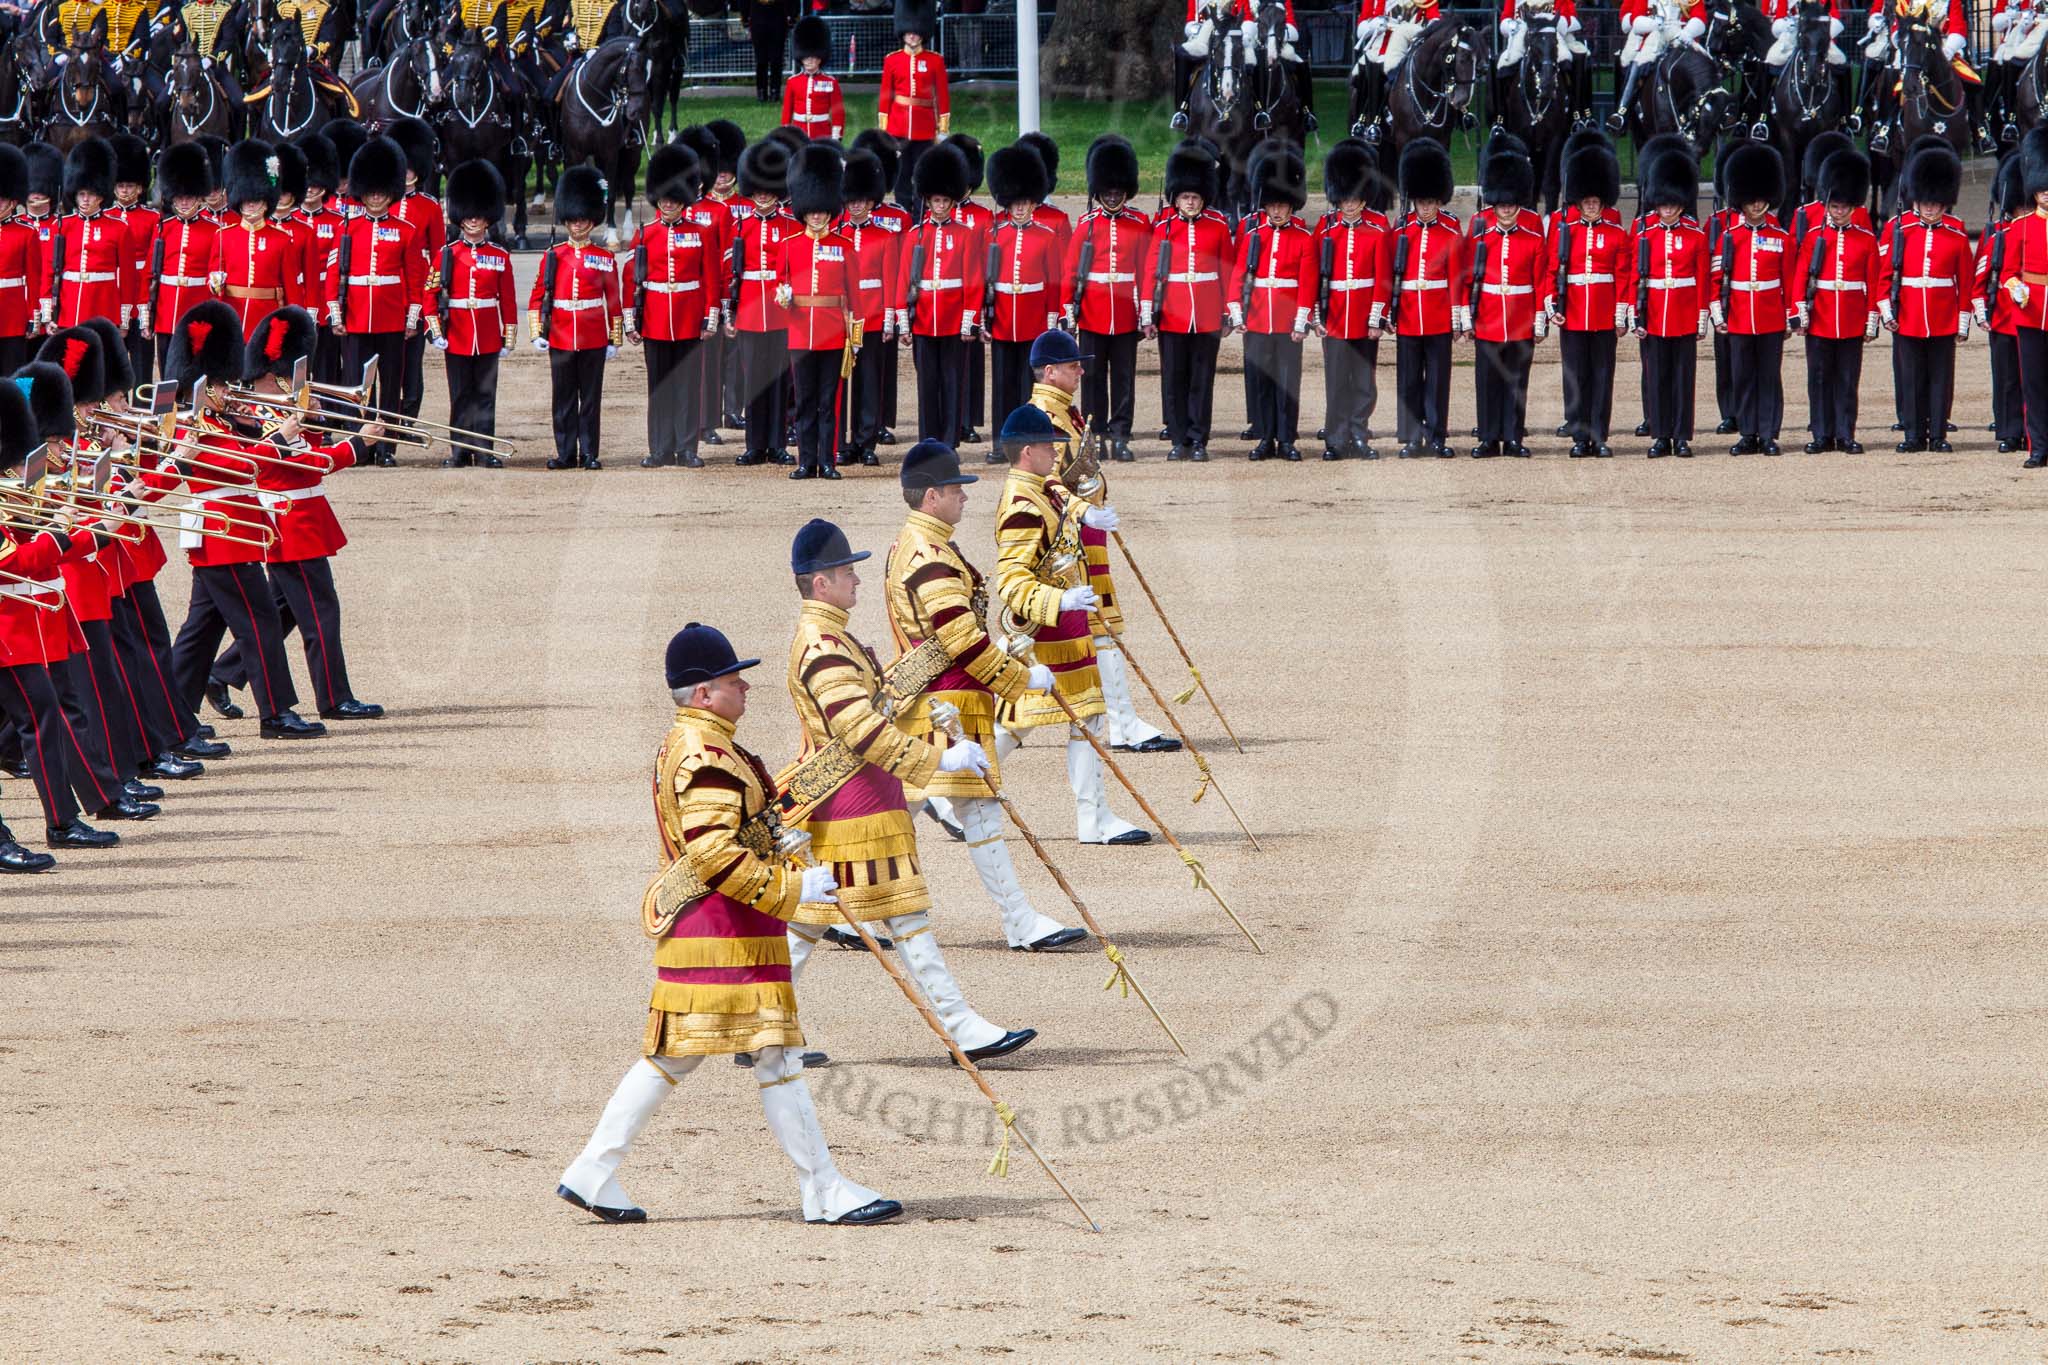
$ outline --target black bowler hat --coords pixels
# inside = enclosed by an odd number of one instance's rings
[[[802,527],[792,541],[791,566],[794,574],[804,576],[859,562],[870,557],[870,552],[853,553],[845,533],[832,522],[814,518]]]
[[[998,438],[1003,447],[1012,451],[1036,444],[1061,443],[1068,439],[1045,411],[1035,406],[1027,404],[1014,410],[1005,421]]]
[[[665,661],[666,678],[671,691],[689,687],[759,665],[760,659],[738,660],[726,636],[716,628],[692,622],[673,636],[667,647]]]
[[[1088,362],[1093,355],[1081,352],[1076,341],[1064,331],[1052,329],[1042,333],[1032,342],[1027,364],[1032,368],[1067,363]]]
[[[970,484],[978,481],[978,475],[962,473],[957,455],[952,448],[937,440],[922,440],[912,447],[905,457],[900,470],[900,479],[903,489],[921,492],[936,487]]]

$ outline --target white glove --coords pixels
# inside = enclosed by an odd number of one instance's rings
[[[1864,332],[1865,341],[1875,340],[1880,330],[1880,322],[1877,314],[1873,313],[1868,316]]]
[[[2023,308],[2027,307],[2031,297],[2031,287],[2023,280],[2015,277],[2008,280],[2004,286],[2008,295],[2017,307]]]
[[[1699,319],[1697,330],[1697,334],[1699,338],[1703,339],[1707,337],[1709,333],[1709,319],[1707,315],[1703,313]]]
[[[1632,32],[1637,35],[1646,36],[1653,34],[1658,29],[1658,21],[1652,16],[1646,14],[1638,16],[1631,25]]]
[[[1944,57],[1952,61],[1963,53],[1967,45],[1967,39],[1962,34],[1951,34],[1945,40],[1943,46]]]
[[[1790,29],[1790,23],[1788,19],[1781,18],[1772,21],[1771,30],[1774,37],[1782,38]]]
[[[1683,27],[1682,36],[1689,42],[1695,43],[1705,34],[1705,25],[1703,21],[1695,18],[1688,20]]]
[[[547,351],[549,348],[549,344],[546,338],[537,337],[532,340],[532,347],[537,351]]]
[[[802,870],[800,878],[800,900],[805,903],[818,903],[837,904],[835,892],[839,887],[832,868],[828,865],[809,867]]]
[[[211,289],[218,292],[225,286],[227,279],[226,271],[214,271],[209,274],[209,284]]]
[[[1050,692],[1054,686],[1053,673],[1047,665],[1033,663],[1030,667],[1027,683],[1027,690],[1042,692]]]
[[[708,310],[703,328],[703,335],[707,337],[715,335],[718,329],[722,316],[719,310],[715,309]]]
[[[1718,300],[1710,301],[1709,310],[1709,315],[1715,327],[1725,329],[1727,324],[1722,303]]]
[[[1099,604],[1099,599],[1092,588],[1085,585],[1066,589],[1060,598],[1060,612],[1065,612],[1081,610],[1092,610]]]
[[[613,345],[608,344],[605,349],[605,355],[607,360],[615,358],[618,353],[618,347]]]
[[[956,773],[970,770],[985,777],[989,769],[987,757],[978,743],[970,740],[962,740],[951,745],[943,752],[939,764],[939,772]]]
[[[1991,26],[1994,32],[2003,34],[2010,26],[2013,16],[2010,11],[2002,11],[1992,17]]]
[[[1093,530],[1114,531],[1120,528],[1120,518],[1112,507],[1096,507],[1090,506],[1082,514],[1083,524]]]
[[[975,326],[974,317],[970,314],[963,316],[960,333],[962,341],[970,341],[974,338]]]
[[[1624,303],[1616,303],[1614,310],[1614,325],[1617,332],[1631,330],[1631,306]]]
[[[1883,11],[1879,11],[1869,14],[1865,37],[1874,36],[1884,29],[1886,21]]]
[[[793,288],[787,284],[777,284],[774,293],[775,302],[780,306],[789,307],[793,301],[794,295]]]
[[[1522,30],[1524,26],[1520,20],[1509,18],[1500,20],[1498,27],[1502,37],[1511,38]]]
[[[1964,313],[1959,316],[1957,338],[1959,342],[1966,342],[1970,336],[1972,318],[1969,313]]]
[[[1455,305],[1453,309],[1453,318],[1454,332],[1461,333],[1469,332],[1471,328],[1470,307],[1463,305]]]
[[[1227,304],[1226,308],[1229,325],[1234,328],[1242,329],[1244,325],[1244,317],[1239,303],[1234,301]]]
[[[444,336],[437,335],[430,338],[431,343],[435,349],[446,352],[449,348],[449,343]]]
[[[1550,323],[1549,317],[1544,313],[1539,312],[1535,317],[1533,323],[1533,336],[1535,341],[1540,342],[1546,338]]]

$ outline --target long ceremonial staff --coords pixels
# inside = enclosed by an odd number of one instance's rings
[[[1104,991],[1121,985],[1125,999],[1134,991],[1184,1058],[1188,1055],[1176,1033],[1159,1012],[1142,986],[1128,968],[1124,954],[1112,941],[1047,852],[1011,800],[984,777],[982,781],[990,796],[1000,804],[1014,825],[1100,943],[1114,970],[1103,986]],[[965,738],[957,707],[950,703],[934,702],[930,708],[933,725],[955,743]]]
[[[1145,576],[1133,557],[1119,531],[1111,531],[1111,536],[1155,610],[1191,675],[1193,684],[1174,699],[1181,704],[1191,699],[1195,688],[1200,690],[1240,754],[1244,753],[1242,745],[1223,713]]]
[[[1124,654],[1125,661],[1143,684],[1169,722],[1196,766],[1200,775],[1200,783],[1192,800],[1198,803],[1206,790],[1213,789],[1256,851],[1263,852],[1262,846],[1237,811],[1219,782],[1215,778],[1204,755],[1180,723],[1175,712],[1131,654],[1121,633],[1111,630],[1105,620],[1103,624]]]
[[[863,921],[854,916],[842,914],[841,918],[859,934],[859,938],[967,1074],[994,1109],[1005,1130],[988,1172],[999,1177],[1007,1177],[1010,1140],[1013,1134],[1036,1159],[1049,1178],[1086,1221],[1090,1231],[1100,1233],[1101,1226],[1075,1196],[1017,1122],[1016,1113],[998,1097],[981,1072],[947,1032],[926,1001],[881,948]],[[803,831],[785,828],[778,850],[803,866],[810,866],[810,836]]]

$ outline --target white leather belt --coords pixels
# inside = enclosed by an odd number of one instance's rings
[[[1567,284],[1574,285],[1611,284],[1615,282],[1615,276],[1610,273],[1591,273],[1587,274],[1567,274]]]
[[[256,505],[241,500],[251,496],[250,490],[238,488],[231,490],[211,490],[198,494],[180,512],[179,548],[188,550],[200,547],[206,539],[206,512],[219,504],[232,502],[246,512],[259,512],[263,510],[260,493]],[[247,531],[251,525],[235,525],[239,522],[254,524],[251,518],[228,517],[229,524],[223,531]],[[224,511],[219,514],[227,518]]]
[[[14,598],[27,601],[46,593],[63,593],[63,580],[59,578],[54,580],[37,580],[25,583],[4,582],[0,584],[0,597]]]
[[[879,279],[862,279],[857,281],[857,287],[864,289],[880,289],[883,285],[883,281]]]
[[[1955,283],[1954,278],[1944,277],[1921,277],[1905,277],[1902,282],[1905,287],[1916,288],[1952,287]]]
[[[1218,280],[1218,274],[1214,272],[1170,272],[1167,277],[1169,283],[1193,283],[1212,282]]]
[[[1032,294],[1044,291],[1044,283],[1018,284],[999,282],[993,287],[998,294],[1015,295]]]
[[[1647,287],[1654,290],[1668,290],[1694,287],[1698,281],[1692,278],[1665,278],[1657,277],[1646,280]]]
[[[1754,293],[1760,293],[1782,288],[1781,282],[1775,281],[1731,281],[1731,287],[1733,292]]]
[[[1423,291],[1444,289],[1448,288],[1448,281],[1444,280],[1419,279],[1401,281],[1401,289],[1405,291]]]
[[[292,502],[325,496],[323,487],[317,484],[312,486],[279,490],[263,490],[263,496],[268,499]]]
[[[15,288],[24,287],[27,282],[25,277],[10,277],[8,278],[0,278],[0,288]]]
[[[578,299],[558,300],[553,305],[554,310],[559,311],[577,312],[606,307],[607,301],[602,298],[591,298],[587,299]]]
[[[451,299],[448,304],[449,308],[457,310],[469,310],[496,309],[501,306],[498,300],[478,298],[476,299]]]
[[[1817,290],[1827,292],[1867,292],[1868,285],[1864,281],[1848,280],[1824,280],[1813,281],[1813,287]]]
[[[1253,284],[1258,288],[1279,288],[1289,286],[1299,287],[1300,281],[1285,277],[1256,277]]]
[[[958,289],[962,287],[962,281],[958,279],[927,279],[920,282],[921,290],[928,291]]]
[[[1528,295],[1534,292],[1533,286],[1527,285],[1522,285],[1482,283],[1482,293],[1491,295],[1506,296],[1517,296]]]
[[[195,288],[208,287],[209,281],[204,277],[160,276],[157,280],[158,285],[179,288]]]
[[[1376,284],[1376,280],[1371,278],[1359,280],[1344,280],[1332,281],[1329,286],[1331,291],[1340,293],[1373,288]]]
[[[745,281],[760,282],[769,282],[776,279],[776,272],[772,270],[753,270],[751,271],[743,271],[741,278]]]
[[[366,286],[370,287],[402,284],[402,277],[395,275],[365,275],[346,277],[346,283],[350,286]]]
[[[115,272],[86,272],[66,271],[59,274],[62,280],[84,283],[114,282],[119,278]]]
[[[645,287],[648,292],[659,294],[676,294],[697,291],[700,287],[701,281],[646,282]]]
[[[826,122],[829,118],[828,114],[816,114],[798,113],[793,116],[795,123],[813,123]]]
[[[1109,272],[1091,272],[1086,275],[1086,281],[1092,283],[1134,283],[1137,275],[1133,272],[1111,271]]]

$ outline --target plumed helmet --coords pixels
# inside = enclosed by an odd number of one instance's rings
[[[886,196],[890,185],[879,159],[871,152],[857,149],[849,155],[842,169],[841,188],[842,198],[844,202],[865,201],[873,204],[880,203]]]
[[[184,387],[204,378],[231,379],[239,375],[243,357],[243,339],[239,318],[234,309],[222,300],[202,300],[179,317],[165,364],[166,376]]]
[[[25,387],[31,425],[36,440],[29,447],[30,452],[44,442],[56,439],[71,439],[76,433],[76,415],[70,382],[61,368],[51,363],[36,361],[22,366],[13,376],[17,388]]]
[[[816,58],[829,65],[832,45],[830,29],[823,19],[815,15],[807,15],[797,21],[791,33],[791,40],[795,56],[799,63],[808,58]]]
[[[473,159],[457,165],[450,173],[446,185],[449,216],[458,226],[469,219],[480,218],[495,226],[502,218],[507,194],[502,176],[494,165],[487,160]]]
[[[1399,166],[1399,182],[1403,197],[1412,202],[1427,200],[1445,202],[1451,198],[1454,188],[1453,170],[1450,157],[1443,145],[1424,136],[1411,141],[1403,148]]]
[[[335,151],[335,162],[338,174],[347,179],[356,153],[371,136],[360,123],[350,119],[337,119],[323,125],[319,134],[328,139]],[[353,193],[354,185],[351,177],[350,184]]]
[[[739,192],[744,196],[771,195],[779,198],[785,195],[791,158],[785,145],[771,138],[765,138],[746,148],[739,158],[737,168]]]
[[[650,202],[659,203],[665,199],[687,206],[697,199],[702,181],[702,171],[696,155],[689,146],[679,142],[654,147],[649,156],[646,169],[646,192]]]
[[[1867,202],[1871,186],[1871,170],[1869,161],[1851,146],[1829,157],[1819,168],[1815,188],[1816,197],[1824,203],[1841,203],[1860,205]]]
[[[729,119],[714,119],[703,125],[717,140],[719,152],[718,164],[722,170],[737,174],[738,163],[748,144],[745,134],[738,124]]]
[[[1334,144],[1325,158],[1323,170],[1325,195],[1334,205],[1351,199],[1370,203],[1373,183],[1377,175],[1377,159],[1369,144],[1357,139],[1346,138]]]
[[[283,306],[271,312],[255,323],[248,333],[243,352],[241,378],[245,384],[267,375],[289,379],[300,359],[310,361],[318,338],[317,322],[309,311],[295,306]]]
[[[2048,191],[2048,125],[2038,125],[2024,137],[2018,152],[2021,168],[2020,175],[2022,190],[2029,198]]]
[[[1595,123],[1575,131],[1567,137],[1561,157],[1561,164],[1568,164],[1571,158],[1586,147],[1595,146],[1614,154],[1615,147],[1612,139],[1605,130]]]
[[[555,189],[553,212],[555,221],[564,225],[579,220],[595,223],[604,221],[608,189],[607,183],[593,166],[571,166],[562,172]]]
[[[675,144],[689,150],[695,159],[703,184],[708,185],[714,180],[721,169],[731,169],[724,166],[718,139],[706,126],[692,124],[676,135]]]
[[[404,196],[404,176],[406,164],[402,150],[389,138],[377,137],[366,140],[356,151],[348,164],[348,179],[351,196],[360,201],[372,195],[380,195],[394,201]]]
[[[1017,144],[1027,147],[1038,155],[1047,173],[1047,195],[1051,194],[1057,187],[1060,162],[1060,151],[1056,141],[1041,131],[1022,133],[1017,140]]]
[[[1214,203],[1217,197],[1220,177],[1218,162],[1208,150],[1185,140],[1169,153],[1164,172],[1164,195],[1170,205],[1183,193],[1198,193],[1206,206]]]
[[[26,196],[28,185],[28,163],[20,148],[11,144],[0,144],[0,200],[6,200],[17,207]]]
[[[1534,188],[1534,173],[1526,155],[1510,149],[1487,157],[1483,163],[1481,175],[1481,200],[1486,206],[1525,205],[1532,195]]]
[[[1610,149],[1603,146],[1590,144],[1581,147],[1565,164],[1563,173],[1564,201],[1574,204],[1589,197],[1597,197],[1604,207],[1614,207],[1619,201],[1621,180],[1618,160]]]
[[[43,440],[38,431],[27,391],[16,383],[0,383],[0,472],[12,472],[31,454],[41,446]]]
[[[981,187],[984,181],[985,159],[982,145],[978,139],[963,133],[954,133],[943,140],[961,153],[966,165],[967,181],[967,190],[970,194]]]
[[[41,195],[48,198],[54,203],[61,199],[65,176],[65,157],[48,143],[34,142],[23,148],[29,170],[26,196]]]
[[[116,184],[129,183],[140,185],[146,197],[151,180],[151,159],[148,146],[142,139],[131,133],[122,130],[108,139],[114,155],[114,180]]]
[[[937,32],[937,0],[895,0],[894,15],[894,28],[898,37],[911,33],[920,34],[928,43]]]
[[[1252,205],[1262,208],[1269,203],[1285,202],[1299,212],[1307,203],[1307,177],[1304,159],[1290,142],[1263,143],[1254,153],[1249,169]]]
[[[168,147],[159,157],[157,181],[160,204],[167,210],[174,199],[184,197],[203,200],[210,194],[213,187],[212,167],[203,149],[191,142]]]
[[[230,149],[224,174],[228,208],[238,212],[244,203],[260,200],[266,205],[266,211],[275,209],[278,201],[280,164],[270,143],[249,138]]]
[[[95,137],[75,145],[64,162],[62,203],[69,206],[80,191],[93,191],[105,202],[112,202],[114,183],[114,152],[106,139]]]
[[[431,125],[418,117],[402,117],[389,124],[384,135],[397,144],[404,156],[406,165],[423,189],[432,183],[438,173],[438,137]]]
[[[1137,194],[1139,180],[1139,163],[1134,148],[1125,138],[1115,134],[1102,134],[1092,142],[1085,157],[1085,168],[1089,197],[1098,198],[1108,193]]]
[[[791,210],[800,220],[809,214],[820,213],[836,217],[844,207],[841,183],[843,160],[836,148],[823,143],[813,143],[804,148],[792,162],[788,178],[788,194]]]
[[[280,199],[289,197],[295,205],[304,199],[308,183],[306,159],[302,151],[291,142],[278,142],[272,148],[277,164],[277,188]]]
[[[894,186],[900,162],[900,147],[897,140],[885,131],[878,129],[868,129],[857,135],[850,146],[853,153],[866,152],[874,156],[881,164],[888,185]]]
[[[1738,207],[1761,201],[1775,206],[1785,195],[1785,169],[1779,153],[1767,144],[1746,141],[1735,148],[1726,158],[1725,190],[1728,204]]]
[[[294,144],[300,153],[306,165],[305,181],[308,186],[321,188],[331,194],[338,188],[340,181],[340,165],[335,144],[322,132],[302,135]]]
[[[1650,163],[1643,172],[1642,205],[1648,211],[1667,205],[1677,205],[1689,214],[1695,212],[1698,189],[1698,164],[1688,152],[1667,151]]]
[[[92,330],[82,326],[71,326],[59,330],[44,341],[35,354],[36,361],[58,367],[70,383],[73,404],[95,405],[108,396],[101,338]]]
[[[969,189],[968,170],[965,155],[949,142],[940,142],[927,149],[916,161],[913,172],[914,191],[920,200],[938,196],[957,201],[966,197]]]
[[[1952,208],[1960,197],[1962,170],[1961,161],[1950,147],[1945,144],[1918,152],[1906,164],[1904,177],[1905,201],[1910,203],[1931,202]]]
[[[1807,143],[1801,154],[1800,183],[1802,193],[1810,197],[1818,197],[1821,170],[1830,158],[1840,152],[1854,150],[1854,143],[1848,134],[1834,129],[1828,129],[1817,134]]]
[[[102,365],[104,397],[132,393],[137,382],[121,330],[109,319],[97,317],[87,319],[80,324],[93,332],[100,344],[99,351]]]
[[[998,207],[1006,207],[1018,201],[1041,203],[1050,191],[1050,179],[1038,152],[1020,143],[998,149],[988,157],[986,169],[990,196]]]

